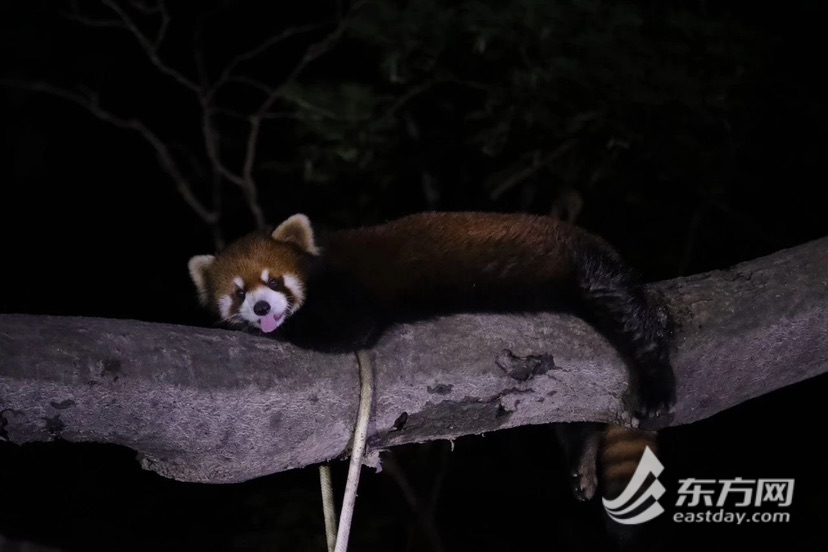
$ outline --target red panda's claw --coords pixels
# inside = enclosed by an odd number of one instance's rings
[[[592,473],[581,473],[575,472],[570,474],[571,478],[570,484],[572,492],[576,500],[583,502],[592,499],[596,492],[597,488],[597,476],[593,469]]]

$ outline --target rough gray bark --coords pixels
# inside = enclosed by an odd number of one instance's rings
[[[330,355],[305,351],[269,339],[236,332],[124,320],[0,314],[0,437],[18,443],[58,439],[115,443],[140,451],[142,465],[167,477],[188,481],[234,482],[331,459],[345,452],[357,412],[358,372],[354,355]],[[628,382],[622,361],[608,342],[578,318],[557,314],[530,315],[459,315],[398,327],[386,334],[374,350],[376,391],[369,451],[404,443],[451,438],[529,424],[585,420],[630,422],[623,400]],[[726,270],[653,284],[678,322],[674,363],[678,379],[678,401],[671,426],[699,420],[754,397],[828,371],[828,237]]]
[[[59,549],[25,541],[15,541],[9,540],[0,535],[0,552],[60,552]]]

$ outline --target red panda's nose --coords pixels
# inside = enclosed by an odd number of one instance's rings
[[[264,316],[269,312],[271,308],[269,303],[263,300],[259,300],[261,301],[256,302],[253,308],[254,313],[259,316]]]

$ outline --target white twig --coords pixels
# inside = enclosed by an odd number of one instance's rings
[[[357,356],[360,372],[361,387],[359,412],[353,440],[353,445],[346,485],[339,522],[339,526],[337,534],[335,552],[345,552],[347,549],[360,473],[364,455],[373,394],[373,367],[369,353],[365,350],[359,350]]]
[[[325,528],[327,548],[328,552],[335,552],[335,548],[337,531],[337,524],[330,469],[329,464],[322,464],[319,468]]]

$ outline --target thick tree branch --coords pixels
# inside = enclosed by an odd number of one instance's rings
[[[236,332],[122,320],[15,315],[0,315],[0,437],[16,443],[57,439],[119,443],[141,452],[143,466],[175,479],[216,482],[238,481],[334,458],[346,449],[357,411],[359,377],[354,356],[312,353],[266,338]],[[375,346],[376,390],[369,451],[404,443],[448,439],[522,425],[584,420],[630,422],[623,400],[628,380],[621,360],[609,343],[578,318],[557,314],[522,316],[466,314],[396,327]],[[828,371],[828,237],[732,268],[654,284],[678,323],[674,361],[680,387],[673,425],[696,421],[758,396]]]

